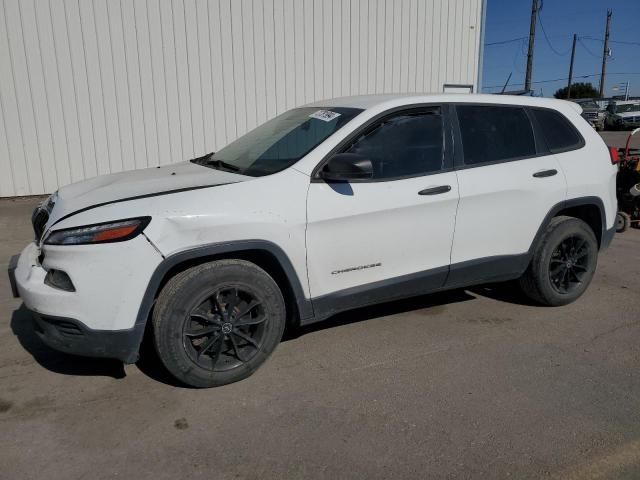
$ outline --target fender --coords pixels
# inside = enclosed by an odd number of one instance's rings
[[[169,190],[134,196],[117,199],[112,200],[88,206],[69,213],[56,220],[49,228],[50,229],[57,224],[70,217],[89,210],[112,204],[147,198],[185,192],[189,191],[217,187],[237,182],[229,182],[227,183],[195,186]],[[38,209],[34,210],[34,215]]]
[[[557,216],[560,211],[573,207],[595,205],[598,209],[600,213],[601,227],[601,232],[599,232],[600,249],[606,248],[610,242],[612,237],[615,232],[615,227],[612,234],[606,228],[606,217],[604,204],[600,198],[595,196],[587,196],[568,199],[553,206],[547,214],[540,226],[528,251],[529,258],[532,257],[540,239],[547,228],[553,217]]]
[[[301,322],[314,316],[311,301],[305,297],[301,282],[289,258],[279,246],[266,240],[243,240],[205,245],[181,251],[166,257],[156,268],[152,275],[142,300],[133,330],[138,337],[135,344],[137,352],[142,341],[147,321],[161,284],[167,273],[176,266],[184,262],[200,258],[232,253],[239,253],[249,251],[262,251],[271,254],[278,262],[288,280],[295,298]]]

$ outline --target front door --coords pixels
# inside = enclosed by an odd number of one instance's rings
[[[328,312],[410,295],[442,286],[448,271],[458,197],[457,175],[447,164],[450,158],[444,118],[440,107],[428,107],[397,112],[366,125],[339,151],[358,154],[372,160],[374,178],[346,183],[327,183],[317,179],[310,184],[307,202],[307,258],[310,291],[317,314],[322,315]]]

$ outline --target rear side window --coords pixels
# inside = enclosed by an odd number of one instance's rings
[[[400,113],[386,118],[370,127],[344,151],[359,154],[371,160],[373,168],[373,178],[378,180],[423,175],[441,170],[443,165],[444,144],[442,116],[439,108],[431,108],[426,110],[410,111]]]
[[[464,155],[464,164],[469,165],[512,160],[536,155],[536,150],[532,126],[524,109],[519,107],[475,105],[458,105],[456,109],[461,132]]]
[[[574,126],[565,116],[554,110],[534,108],[530,110],[533,114],[546,141],[548,149],[554,153],[576,149],[580,148],[584,144],[584,140]]]

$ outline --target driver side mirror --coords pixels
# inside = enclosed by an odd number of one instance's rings
[[[338,153],[329,159],[329,160],[318,173],[319,177],[327,181],[347,181],[357,179],[368,179],[373,177],[373,168],[371,160],[355,153]]]

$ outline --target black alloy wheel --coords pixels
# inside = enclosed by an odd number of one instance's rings
[[[593,229],[581,219],[567,216],[557,216],[550,221],[541,237],[534,246],[533,253],[529,266],[519,280],[523,293],[536,303],[551,306],[559,306],[568,304],[576,300],[585,292],[593,278],[597,265],[599,246]]]
[[[590,250],[590,246],[587,239],[575,235],[563,239],[553,252],[549,264],[549,276],[551,284],[556,291],[561,294],[568,294],[573,292],[581,286],[583,282],[583,278],[591,269],[589,263],[593,254]]]
[[[237,259],[221,259],[194,266],[175,275],[165,285],[159,295],[153,310],[153,337],[158,356],[171,375],[184,384],[200,388],[219,386],[238,381],[248,377],[264,364],[281,340],[286,323],[286,309],[283,296],[278,285],[266,271],[249,261]]]
[[[268,318],[262,306],[263,301],[257,293],[241,287],[229,285],[219,288],[205,299],[189,313],[183,327],[183,343],[189,358],[201,368],[217,372],[232,369],[251,360],[261,348]]]

